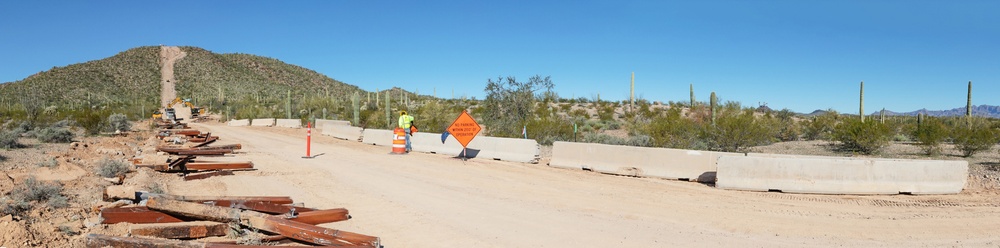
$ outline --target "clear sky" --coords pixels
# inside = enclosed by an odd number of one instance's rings
[[[950,109],[965,106],[966,82],[974,81],[974,104],[1000,105],[1000,1],[455,1],[344,1],[0,1],[0,82],[12,82],[49,68],[104,58],[133,47],[163,44],[197,46],[219,53],[246,53],[266,56],[312,69],[333,78],[371,91],[396,86],[429,95],[436,88],[437,96],[466,95],[481,99],[487,79],[510,75],[526,81],[532,75],[551,76],[559,96],[627,100],[630,72],[635,72],[636,96],[653,101],[688,101],[688,86],[693,83],[698,100],[706,100],[713,90],[725,101],[734,100],[751,107],[763,102],[776,109],[787,108],[800,112],[831,108],[842,112],[857,113],[858,83],[865,80],[866,113],[883,108],[899,111]]]

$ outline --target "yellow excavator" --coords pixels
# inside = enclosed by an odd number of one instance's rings
[[[182,103],[191,109],[191,114],[192,118],[197,118],[204,115],[206,113],[205,109],[200,108],[193,105],[190,101],[190,99],[182,99],[179,97],[177,97],[167,105],[168,107],[163,111],[173,113],[173,109],[170,107],[178,103]],[[163,113],[158,109],[153,111],[152,118],[155,119],[160,119],[163,117]]]

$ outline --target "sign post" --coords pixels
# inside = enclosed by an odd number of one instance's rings
[[[447,129],[447,130],[463,147],[462,155],[460,157],[467,160],[467,148],[468,144],[482,129],[472,116],[467,113],[464,109],[463,111]]]

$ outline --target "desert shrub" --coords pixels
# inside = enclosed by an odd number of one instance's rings
[[[489,80],[484,90],[486,97],[482,102],[482,123],[491,128],[488,131],[490,135],[500,137],[515,137],[520,136],[522,127],[529,121],[534,118],[534,108],[536,100],[535,93],[548,92],[554,87],[550,77],[532,76],[528,81],[517,81],[514,77],[500,78],[495,81]]]
[[[804,123],[803,134],[805,139],[810,140],[828,140],[832,139],[832,135],[838,119],[838,114],[834,111],[831,110],[826,113],[814,117]]]
[[[98,167],[96,173],[101,176],[107,178],[112,178],[121,176],[126,174],[129,170],[128,164],[122,161],[104,158],[98,162]]]
[[[912,134],[925,154],[933,156],[939,154],[941,151],[940,144],[948,138],[949,133],[947,128],[942,121],[936,118],[930,117],[915,128]]]
[[[15,131],[2,131],[0,134],[0,148],[8,149],[12,149],[23,148],[24,146],[23,144],[19,143],[18,139],[21,135]]]
[[[716,124],[707,128],[705,132],[705,137],[711,150],[730,152],[747,152],[750,147],[769,144],[773,141],[770,139],[776,135],[776,129],[772,126],[768,125],[768,121],[762,118],[755,117],[752,111],[748,110],[738,114],[725,115],[717,118]]]
[[[40,167],[45,167],[50,168],[58,166],[58,161],[54,158],[50,158],[50,159],[40,162],[37,165]]]
[[[589,113],[586,110],[582,109],[576,109],[572,111],[568,114],[572,117],[579,118],[589,119],[590,117]]]
[[[550,145],[556,141],[569,141],[573,140],[573,123],[569,121],[553,117],[548,117],[528,121],[526,126],[528,138],[534,139],[542,145]]]
[[[107,110],[98,109],[92,108],[85,108],[81,111],[77,111],[75,115],[73,121],[75,122],[86,131],[86,134],[91,135],[99,134],[104,126],[104,116],[107,116]]]
[[[36,131],[36,138],[40,141],[47,143],[67,143],[72,142],[72,140],[75,136],[72,131],[67,128],[60,128],[48,127]]]
[[[107,121],[111,127],[111,131],[125,132],[131,130],[131,124],[128,119],[126,115],[118,113],[116,113],[109,116]]]
[[[993,128],[983,121],[977,119],[968,124],[958,122],[953,129],[951,137],[957,149],[962,152],[964,157],[971,157],[977,153],[983,152],[992,148],[998,141],[1000,132]]]
[[[21,183],[16,186],[9,197],[0,200],[0,215],[10,214],[13,215],[24,216],[32,207],[32,202],[40,202],[47,201],[48,205],[53,208],[60,208],[68,206],[68,199],[62,195],[62,185],[55,183],[48,183],[40,181],[33,177],[28,177]]]
[[[893,130],[883,124],[876,121],[871,121],[863,122],[858,119],[849,119],[838,124],[834,130],[833,135],[834,141],[840,142],[840,147],[847,151],[851,151],[860,152],[864,154],[875,154],[881,151],[884,147],[888,146],[893,135]]]
[[[652,140],[650,137],[645,135],[631,136],[627,138],[623,138],[599,133],[590,133],[585,135],[584,136],[584,142],[591,143],[596,143],[612,145],[636,146],[643,147],[647,147],[652,145]]]
[[[631,135],[636,136],[644,135],[651,139],[651,146],[684,149],[707,149],[706,143],[699,137],[702,127],[693,120],[681,116],[680,108],[671,108],[666,113],[647,120],[640,120],[635,124],[635,128],[631,129]]]

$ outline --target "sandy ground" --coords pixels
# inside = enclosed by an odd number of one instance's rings
[[[172,100],[176,98],[176,92],[175,88],[176,80],[173,71],[174,65],[176,61],[181,59],[186,56],[186,53],[182,51],[179,47],[167,46],[161,46],[160,60],[161,70],[161,107],[166,107]]]
[[[728,191],[697,183],[604,175],[596,173],[551,168],[544,164],[528,164],[478,160],[464,161],[447,156],[430,154],[389,155],[391,149],[313,135],[312,153],[321,155],[312,159],[304,159],[305,129],[234,127],[213,123],[193,126],[222,137],[221,143],[242,143],[244,152],[231,159],[253,160],[259,170],[195,181],[175,181],[168,186],[168,193],[185,195],[287,195],[309,207],[328,208],[344,207],[350,210],[353,220],[323,226],[381,237],[384,247],[778,247],[825,247],[829,246],[876,247],[1000,247],[1000,198],[994,193],[935,196],[838,196]]]

